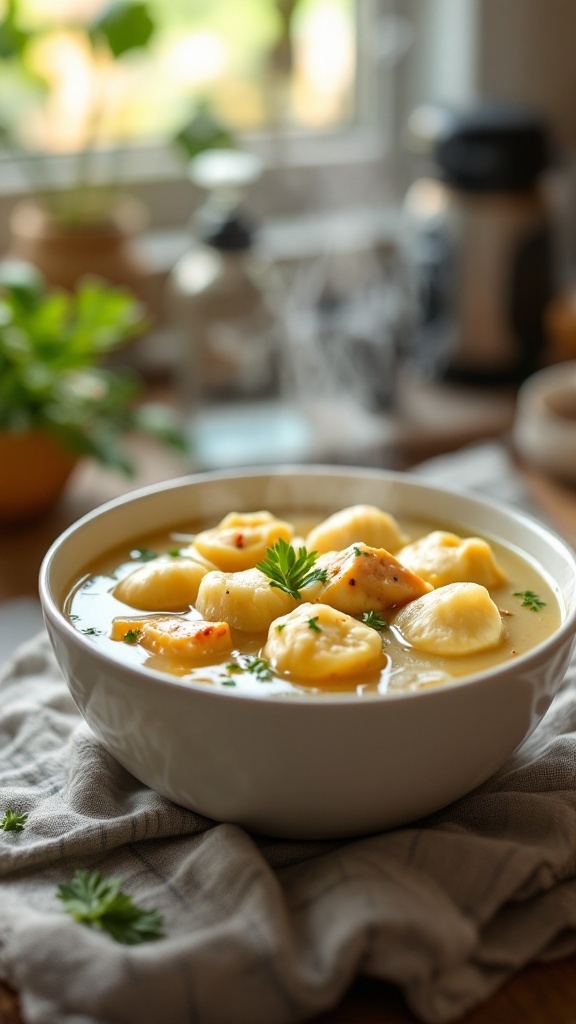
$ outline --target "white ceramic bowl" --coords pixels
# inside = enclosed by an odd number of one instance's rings
[[[548,708],[567,668],[576,633],[576,559],[564,542],[528,516],[474,497],[428,484],[408,475],[376,470],[313,466],[199,475],[142,489],[95,510],[67,530],[50,548],[40,572],[40,593],[49,635],[74,700],[92,730],[114,757],[141,781],[172,800],[216,820],[234,822],[256,832],[292,838],[340,837],[373,832],[418,819],[463,795],[493,774],[537,724]],[[230,510],[317,510],[319,515],[357,502],[374,503],[396,515],[462,524],[470,532],[488,533],[522,549],[544,567],[564,609],[562,622],[553,636],[513,661],[443,688],[403,694],[276,699],[219,690],[116,661],[71,625],[61,609],[70,585],[83,572],[88,561],[140,535],[200,518],[216,521]]]

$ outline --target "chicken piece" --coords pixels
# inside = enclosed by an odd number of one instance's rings
[[[195,603],[201,579],[209,570],[209,566],[192,558],[177,557],[159,558],[148,562],[136,569],[117,583],[112,592],[117,599],[134,608],[147,611],[184,611]]]
[[[258,562],[265,559],[267,548],[272,546],[281,538],[289,542],[295,532],[292,524],[278,519],[266,510],[252,513],[230,513],[216,527],[197,533],[194,542],[194,547],[220,570],[226,572],[235,572],[253,567]]]
[[[215,571],[208,573],[201,582],[196,603],[197,610],[207,619],[225,619],[233,628],[246,632],[265,632],[274,619],[291,611],[298,603],[294,597],[276,588],[270,587],[270,580],[256,568],[234,573]]]
[[[306,539],[306,546],[310,551],[315,550],[322,553],[339,550],[359,541],[373,547],[384,548],[392,553],[402,546],[404,540],[397,522],[391,515],[372,505],[358,504],[341,510],[329,516],[310,531]]]
[[[112,639],[140,645],[152,653],[169,657],[181,664],[202,664],[228,653],[232,647],[229,624],[223,621],[209,622],[199,619],[188,619],[181,616],[159,615],[140,618],[132,617],[126,618],[118,617],[113,620],[111,634]]]
[[[313,584],[311,589],[303,588],[302,595],[322,602],[350,615],[359,616],[368,611],[385,611],[402,606],[432,589],[431,585],[405,567],[387,550],[380,548],[372,548],[361,542],[340,551],[320,555],[316,563],[317,568],[326,570],[328,579],[323,585]]]
[[[462,538],[453,533],[439,530],[432,532],[401,549],[397,556],[401,562],[435,587],[439,587],[456,582],[474,582],[489,588],[502,585],[507,577],[498,565],[494,554],[488,542],[478,537]]]
[[[277,619],[270,625],[267,641],[262,651],[262,655],[276,671],[310,681],[314,681],[380,670],[384,666],[386,657],[383,651],[382,640],[377,632],[352,617],[322,603],[305,602],[288,614]]]
[[[459,582],[440,587],[410,603],[395,616],[394,625],[404,639],[415,648],[433,654],[448,656],[460,656],[475,653],[497,647],[503,639],[503,629],[501,616],[487,589],[479,584],[468,582]]]

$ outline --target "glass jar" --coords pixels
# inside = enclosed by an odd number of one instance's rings
[[[195,158],[189,170],[193,182],[207,192],[205,200],[193,221],[193,237],[190,247],[173,268],[168,284],[167,307],[171,327],[177,336],[177,387],[194,456],[194,468],[209,469],[240,465],[298,461],[305,456],[309,443],[308,427],[299,410],[286,400],[283,389],[285,281],[275,262],[261,246],[253,224],[244,209],[247,187],[257,181],[262,169],[257,157],[238,151],[212,150]]]

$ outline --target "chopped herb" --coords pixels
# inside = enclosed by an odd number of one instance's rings
[[[71,882],[59,885],[57,894],[65,909],[76,921],[109,933],[118,942],[129,945],[134,945],[162,937],[163,935],[162,919],[157,910],[144,910],[135,905],[131,897],[120,890],[124,880],[120,878],[104,879],[99,873],[85,870],[76,870]]]
[[[322,630],[320,626],[318,626],[318,615],[308,620],[309,628],[317,632],[321,632]]]
[[[269,662],[267,660],[251,655],[239,655],[237,661],[226,664],[226,670],[230,673],[241,672],[245,671],[255,675],[259,682],[268,682],[272,677],[272,673]]]
[[[267,548],[267,559],[256,564],[256,568],[269,578],[271,587],[275,587],[291,595],[298,601],[301,597],[300,590],[314,582],[327,582],[327,570],[313,568],[319,553],[315,551],[308,552],[305,546],[300,546],[297,553],[295,549],[283,539],[279,539],[272,548]]]
[[[387,621],[381,617],[380,613],[372,610],[363,613],[362,618],[362,622],[368,626],[378,631],[387,627]]]
[[[247,655],[248,656],[244,656],[246,670],[255,675],[259,681],[270,681],[272,674],[271,669],[268,661],[264,659]]]
[[[371,552],[362,550],[356,546],[355,545],[353,549],[356,557],[365,556],[369,557],[371,554]]]
[[[281,632],[285,627],[286,624],[284,623],[278,623],[277,625],[276,623],[275,629],[277,632]]]
[[[181,550],[179,549],[174,549],[169,551],[169,556],[172,557],[180,557],[181,555]]]
[[[137,628],[126,631],[123,638],[126,643],[131,644],[136,644],[142,634],[142,630]]]
[[[138,548],[130,551],[130,558],[134,560],[147,561],[153,560],[158,557],[157,552],[144,548]]]
[[[78,621],[80,617],[76,614],[70,614],[69,616],[69,620],[72,621]]]
[[[526,590],[521,592],[514,592],[512,596],[522,598],[522,606],[528,608],[533,611],[537,611],[545,606],[545,602],[541,600],[537,594],[531,590]]]
[[[94,627],[88,627],[81,630],[82,634],[94,636],[102,635],[102,631]]]
[[[3,817],[0,821],[0,829],[7,831],[19,832],[23,831],[28,815],[25,813],[16,813],[9,809],[8,809]]]
[[[235,687],[236,685],[236,681],[232,679],[227,676],[225,676],[221,678],[221,680],[222,684],[226,686]]]

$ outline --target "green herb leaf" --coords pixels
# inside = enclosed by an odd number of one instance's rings
[[[267,548],[267,559],[256,564],[256,568],[269,578],[271,587],[275,587],[291,595],[297,600],[301,599],[301,589],[315,582],[327,582],[327,570],[313,568],[319,553],[315,551],[310,552],[303,546],[299,547],[298,552],[283,539],[279,539],[272,548]]]
[[[522,598],[522,607],[527,607],[533,611],[537,611],[543,607],[545,607],[546,602],[542,601],[534,591],[530,590],[526,590],[521,592],[514,592],[513,596],[520,598]]]
[[[381,617],[380,613],[375,611],[368,611],[363,613],[362,618],[362,622],[374,629],[378,631],[387,627],[387,621]]]
[[[89,28],[90,35],[95,42],[105,42],[115,57],[119,57],[130,50],[137,48],[144,48],[149,42],[155,30],[155,26],[146,4],[142,2],[128,2],[128,0],[113,0],[93,22]]]
[[[310,629],[317,632],[321,632],[322,631],[321,627],[317,625],[318,619],[318,615],[308,620],[308,624]]]
[[[239,655],[238,660],[227,664],[225,669],[230,673],[244,672],[249,672],[255,676],[260,682],[268,682],[272,677],[272,671],[269,663],[267,660],[251,655]]]
[[[138,560],[146,562],[156,559],[158,557],[158,553],[152,550],[144,548],[137,548],[130,551],[130,558],[134,560]]]
[[[95,636],[102,635],[102,631],[94,627],[88,627],[81,630],[82,633],[86,635]]]
[[[3,817],[0,821],[0,829],[7,831],[19,832],[23,831],[28,815],[25,813],[16,813],[9,809],[8,809]]]
[[[131,644],[136,644],[141,636],[142,632],[140,629],[136,628],[127,631],[124,635],[123,639],[126,643]]]
[[[136,906],[131,897],[120,890],[124,880],[119,878],[105,879],[98,873],[85,870],[76,870],[71,882],[59,885],[57,894],[65,909],[76,921],[109,933],[118,942],[129,945],[134,945],[162,937],[164,935],[161,915],[155,910],[145,910]]]

